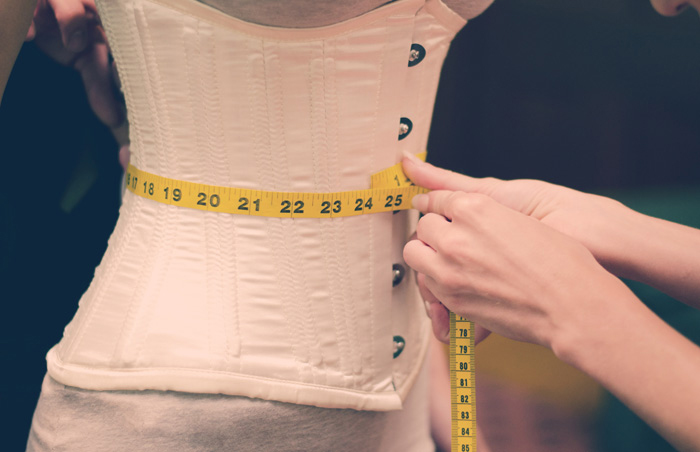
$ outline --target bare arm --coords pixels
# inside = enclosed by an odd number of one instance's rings
[[[642,282],[658,289],[700,310],[700,230],[644,215],[628,208],[614,200],[535,180],[521,180],[505,181],[491,178],[481,179],[469,177],[434,167],[423,162],[404,159],[406,171],[417,184],[433,189],[455,190],[486,195],[508,207],[536,219],[586,246],[600,264],[615,275]]]
[[[1,102],[5,87],[19,50],[26,35],[32,19],[32,14],[36,5],[36,0],[2,0],[0,3],[0,102]]]
[[[617,396],[681,451],[700,451],[700,418],[695,410],[700,396],[700,349],[656,316],[609,270],[647,282],[697,307],[700,284],[698,280],[700,254],[699,231],[639,214],[616,202],[537,181],[501,181],[494,179],[475,179],[439,170],[426,164],[404,161],[404,167],[414,182],[434,188],[439,184],[463,191],[435,191],[413,202],[426,215],[418,222],[417,239],[408,243],[403,253],[407,263],[424,276],[426,288],[449,309],[465,316],[491,330],[512,339],[535,343],[552,349],[559,358],[589,374]]]
[[[700,310],[700,230],[641,214],[618,204],[610,212],[611,217],[609,222],[600,225],[597,232],[599,236],[596,255],[610,271],[619,276],[642,282],[658,289]]]
[[[697,404],[700,399],[700,348],[677,332],[629,294],[627,299],[613,298],[606,300],[609,305],[606,311],[597,313],[598,326],[581,332],[575,345],[575,335],[570,335],[567,346],[561,343],[558,356],[593,377],[621,400],[680,451],[700,451],[700,417],[697,412]]]

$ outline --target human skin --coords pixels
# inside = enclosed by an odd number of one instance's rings
[[[656,10],[656,11],[665,16],[674,16],[682,12],[688,7],[692,7],[699,11],[700,11],[700,0],[650,0],[652,5]]]
[[[605,282],[620,298],[612,311],[622,318],[618,329],[613,316],[604,314],[610,309],[604,299],[596,313],[593,303],[585,311],[593,324],[591,329],[567,330],[566,324],[560,325],[565,331],[557,346],[553,340],[550,345],[563,358],[596,379],[614,393],[680,450],[700,450],[696,417],[691,406],[700,391],[694,377],[700,369],[699,349],[662,322],[608,277]],[[537,215],[542,223],[578,238],[596,250],[596,259],[612,272],[650,283],[698,308],[697,281],[688,281],[689,270],[695,263],[686,261],[693,258],[680,250],[685,246],[684,239],[691,239],[697,251],[697,233],[684,227],[627,213],[630,221],[635,217],[652,231],[664,232],[664,242],[649,242],[643,234],[635,240],[615,242],[615,235],[624,237],[624,222],[618,224],[617,232],[607,236],[609,242],[619,245],[616,249],[608,251],[600,237],[605,235],[605,226],[613,223],[606,218],[606,213],[624,212],[624,208],[612,201],[563,189],[554,189],[539,181],[513,181],[506,185],[492,179],[476,184],[453,173],[429,170],[427,165],[404,158],[404,166],[410,177],[420,185],[436,189],[445,188],[482,191],[520,212]],[[418,272],[417,279],[436,337],[446,343],[449,339],[449,312],[426,284],[426,275]],[[653,6],[661,15],[674,16],[691,7],[700,10],[700,0],[650,0]],[[445,417],[449,408],[431,402],[434,436],[438,444],[448,433],[449,419]],[[449,375],[437,376],[440,365],[432,367],[434,396],[439,396],[439,389],[446,387]],[[685,271],[674,276],[674,258],[679,250],[687,259],[678,266]],[[483,340],[489,332],[477,325],[477,340]],[[620,258],[626,252],[636,253],[636,258],[632,263]],[[509,328],[508,321],[517,320],[510,316],[499,318],[502,327]],[[670,240],[673,245],[664,252],[657,247]],[[636,248],[635,242],[640,241],[648,246],[646,250]],[[665,257],[662,261],[645,260],[652,255]],[[480,450],[489,450],[481,437]],[[645,373],[650,366],[654,369],[652,376]],[[565,300],[576,301],[580,298],[565,296]],[[597,268],[596,277],[603,278],[603,273]],[[504,302],[488,300],[497,306]],[[596,329],[602,330],[605,334],[596,334]],[[498,331],[508,336],[511,331]],[[624,315],[628,308],[631,315]]]
[[[99,20],[94,0],[39,0],[27,36],[28,41],[33,39],[41,50],[55,61],[65,66],[73,67],[81,76],[91,108],[99,119],[112,130],[120,144],[127,144],[125,107],[117,95],[118,78],[115,67],[109,59],[109,50],[104,33]]]
[[[4,90],[4,86],[6,82],[12,62],[16,56],[21,41],[14,41],[12,37],[16,35],[13,30],[22,26],[13,28],[12,25],[16,25],[21,24],[24,17],[30,17],[23,12],[25,7],[33,2],[23,2],[19,0],[6,0],[0,7],[0,42],[8,42],[7,46],[0,49],[0,93]],[[691,2],[677,1],[652,0],[652,4],[661,14],[668,15],[677,14],[682,6],[687,3],[695,7],[699,6],[697,0]],[[652,271],[646,271],[641,265],[641,274],[637,279],[641,279],[646,276],[652,279],[656,278],[656,284],[661,286],[668,285],[670,291],[678,290],[687,292],[689,291],[683,289],[682,285],[679,287],[668,281],[668,275],[664,275],[662,270],[659,272],[662,274],[657,275]],[[630,275],[634,275],[635,271],[639,271],[640,269],[628,268],[624,265],[618,269],[621,275],[625,271],[630,271]],[[597,369],[600,371],[590,360],[581,359],[583,369],[586,360],[588,366],[592,366],[591,374],[593,375],[593,371]],[[611,258],[606,266],[609,270],[614,271],[615,260],[612,252]],[[447,311],[442,310],[436,303],[432,303],[437,310],[435,317],[441,316],[445,318],[443,314]],[[678,350],[683,350],[689,344],[685,343],[679,346]],[[605,263],[604,255],[599,256],[595,256]],[[632,400],[631,404],[634,404],[634,394],[628,396]],[[634,300],[630,300],[630,306],[635,306]],[[19,22],[15,19],[7,19],[14,17],[20,17]],[[669,230],[669,235],[674,235],[675,231]],[[642,316],[647,321],[651,320],[646,316]],[[678,385],[680,381],[674,381],[673,384]],[[628,294],[621,294],[623,299]],[[566,344],[563,340],[559,343]],[[562,346],[562,351],[567,349]],[[601,375],[600,380],[605,380]],[[692,418],[692,416],[684,416],[688,418]],[[62,38],[68,35],[63,34]],[[673,430],[672,425],[669,429]],[[689,294],[692,296],[692,290]],[[687,449],[691,451],[696,449]],[[674,263],[672,258],[670,261]],[[422,285],[425,289],[425,284]],[[693,398],[689,397],[690,401]],[[594,273],[599,276],[597,272]],[[6,24],[10,24],[8,27]]]
[[[435,190],[414,200],[414,206],[426,215],[418,222],[417,239],[408,242],[403,253],[407,264],[423,275],[424,288],[441,304],[433,303],[438,309],[448,308],[503,336],[548,347],[561,359],[587,373],[612,392],[681,451],[700,451],[700,419],[695,408],[700,396],[700,349],[657,317],[616,277],[625,276],[648,284],[700,309],[700,231],[637,213],[615,201],[538,181],[518,180],[477,179],[442,170],[415,159],[404,158],[404,170],[416,184]],[[445,330],[449,325],[433,325],[436,331]]]
[[[36,0],[3,0],[0,5],[0,103],[8,79],[16,58],[32,19],[32,14],[36,4]]]
[[[6,0],[0,3],[0,42],[4,44],[0,48],[0,101],[14,62],[24,39],[36,41],[37,46],[58,63],[72,67],[81,75],[91,107],[100,120],[110,127],[120,145],[126,145],[128,141],[128,127],[123,104],[118,98],[115,87],[119,85],[116,70],[108,58],[109,51],[93,0]]]

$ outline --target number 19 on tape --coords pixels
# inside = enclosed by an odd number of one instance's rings
[[[450,363],[452,426],[452,452],[476,452],[476,419],[475,390],[475,356],[474,343],[475,329],[473,323],[458,315],[450,312]]]

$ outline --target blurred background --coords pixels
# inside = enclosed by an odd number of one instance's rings
[[[692,9],[674,19],[658,16],[646,0],[497,0],[491,8],[468,24],[455,40],[444,70],[433,121],[429,161],[474,176],[509,178],[535,178],[611,196],[642,212],[700,228],[700,18]],[[23,47],[0,108],[0,133],[3,164],[0,173],[0,341],[0,414],[3,418],[2,450],[23,450],[44,372],[46,351],[58,341],[100,259],[118,214],[120,174],[115,141],[89,110],[79,75],[52,62],[30,43]],[[489,439],[495,452],[562,451],[661,452],[674,450],[593,381],[561,363],[545,350],[492,336],[477,349],[479,432]],[[668,322],[695,341],[700,341],[700,314],[642,285],[629,283],[641,298]]]

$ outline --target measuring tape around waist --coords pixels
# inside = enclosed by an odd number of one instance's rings
[[[136,195],[162,203],[201,210],[234,214],[288,218],[332,218],[411,209],[411,197],[417,194],[428,193],[427,189],[413,185],[404,173],[400,163],[371,176],[371,189],[326,193],[282,192],[226,187],[182,181],[151,174],[129,165],[126,174],[126,188]],[[474,351],[474,324],[451,312],[450,317],[450,374],[452,421],[452,452],[476,452],[475,360]],[[425,152],[417,156],[425,160]]]
[[[417,194],[428,193],[427,189],[416,186],[406,177],[400,163],[371,176],[371,188],[351,191],[318,193],[310,192],[284,192],[217,186],[190,182],[160,176],[140,170],[131,165],[126,169],[126,188],[136,195],[162,203],[201,210],[235,214],[269,217],[292,218],[324,218],[345,217],[376,213],[411,209],[411,198]],[[418,157],[425,159],[425,152]]]

